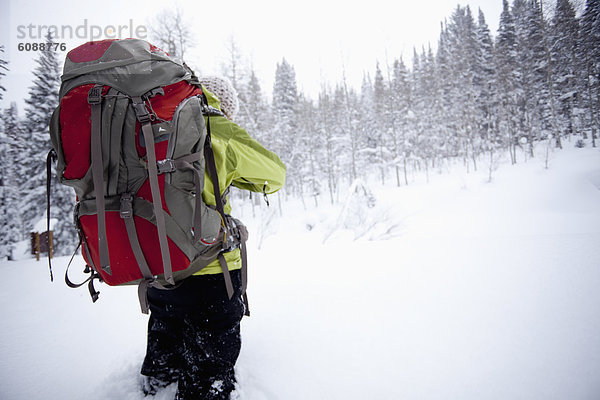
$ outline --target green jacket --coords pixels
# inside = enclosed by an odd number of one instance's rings
[[[257,141],[249,136],[247,132],[238,125],[221,116],[210,116],[210,124],[213,150],[219,179],[220,192],[223,193],[231,185],[241,189],[268,194],[276,192],[285,184],[286,167],[277,155],[267,150]],[[215,199],[212,182],[206,170],[204,188],[202,195],[206,205],[215,205]],[[239,248],[225,254],[229,270],[241,269],[241,258]],[[222,273],[219,261],[215,260],[195,275],[215,274]],[[210,106],[220,110],[220,104],[218,98],[203,88]],[[231,215],[231,206],[228,201],[225,206],[225,212]]]

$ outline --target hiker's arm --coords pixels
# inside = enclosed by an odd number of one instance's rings
[[[284,185],[285,179],[286,167],[276,154],[267,150],[257,141],[249,136],[247,132],[236,125],[235,134],[231,139],[229,143],[228,150],[235,160],[235,167],[232,178],[232,184],[241,189],[269,194],[277,191]]]

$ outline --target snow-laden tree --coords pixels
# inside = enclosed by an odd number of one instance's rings
[[[39,219],[43,217],[45,213],[46,167],[45,162],[47,153],[51,147],[48,129],[51,115],[58,103],[58,92],[60,85],[60,66],[57,53],[49,51],[39,53],[33,73],[34,79],[29,89],[28,97],[24,100],[26,104],[25,113],[25,140],[27,144],[26,153],[20,160],[21,167],[28,179],[22,183],[21,189],[23,198],[21,206],[23,218],[29,228]],[[52,38],[46,37],[47,42],[52,42]]]
[[[569,0],[557,0],[554,16],[552,21],[550,41],[552,45],[551,50],[554,78],[555,94],[559,103],[558,115],[561,133],[566,136],[571,136],[580,125],[578,103],[579,95],[577,87],[577,79],[580,69],[580,61],[577,56],[578,50],[578,44],[579,26],[573,6]]]
[[[49,132],[49,124],[52,113],[58,104],[58,92],[60,85],[61,68],[57,53],[49,51],[39,53],[33,73],[34,78],[26,100],[24,134],[25,150],[19,161],[19,167],[25,175],[21,183],[19,196],[22,200],[18,206],[25,224],[28,230],[46,214],[46,156],[51,147]],[[54,228],[55,249],[57,254],[67,254],[75,248],[77,241],[77,236],[73,221],[73,207],[75,200],[74,193],[71,188],[59,184],[53,171],[52,180],[52,217],[57,218],[58,222]],[[47,43],[53,43],[52,37],[47,34],[46,39]]]
[[[489,165],[493,167],[495,153],[499,148],[502,142],[498,134],[495,118],[497,107],[497,94],[495,90],[496,82],[496,78],[494,64],[494,54],[493,41],[487,24],[483,12],[479,9],[478,19],[476,32],[477,50],[475,61],[473,81],[475,88],[477,108],[476,115],[476,127],[478,134],[482,141],[481,151],[485,152],[489,154]]]
[[[431,106],[435,104],[436,91],[437,83],[436,83],[434,59],[432,51],[426,52],[424,47],[420,55],[414,49],[413,62],[413,70],[411,76],[411,108],[409,112],[412,116],[411,121],[411,128],[408,133],[408,146],[410,149],[410,161],[414,168],[424,169],[428,171],[429,166],[434,160],[435,148],[440,145],[436,144],[442,140],[439,129],[439,120],[436,116],[435,107]]]
[[[333,204],[337,198],[339,183],[339,178],[342,173],[340,159],[341,155],[342,141],[339,135],[339,131],[334,128],[337,115],[330,90],[324,85],[321,89],[318,101],[318,112],[316,116],[317,122],[315,134],[323,140],[322,159],[322,164],[325,175],[330,202]]]
[[[515,19],[515,29],[517,40],[517,54],[516,61],[518,68],[515,72],[517,87],[518,126],[519,132],[519,145],[527,144],[530,157],[534,157],[534,144],[550,124],[550,114],[548,105],[551,100],[549,91],[545,63],[544,34],[540,11],[537,1],[521,0],[515,0],[512,11]]]
[[[375,91],[374,86],[369,74],[365,73],[363,76],[359,98],[360,106],[362,110],[359,115],[360,121],[359,128],[360,144],[359,155],[361,162],[364,166],[363,174],[368,175],[377,172],[381,174],[381,165],[378,151],[380,144],[381,129],[385,126],[381,120],[382,116],[375,102]]]
[[[272,123],[268,105],[263,93],[259,80],[254,70],[251,69],[246,82],[242,85],[239,92],[240,98],[240,106],[239,115],[236,119],[242,126],[250,132],[252,136],[269,148],[272,147],[267,134],[269,125]]]
[[[439,96],[438,101],[440,111],[438,128],[439,144],[438,156],[441,158],[446,158],[456,153],[456,146],[454,138],[455,126],[455,115],[454,110],[455,104],[453,84],[454,80],[451,62],[451,51],[449,34],[447,21],[441,24],[440,35],[435,60],[435,74],[438,81]],[[409,117],[410,123],[408,132],[411,132],[416,123],[416,115],[414,112],[414,98],[416,94],[414,90],[409,102]],[[409,146],[408,153],[411,151]]]
[[[23,122],[19,115],[16,103],[12,102],[8,108],[2,111],[0,115],[2,124],[2,148],[0,158],[0,167],[2,170],[1,185],[3,188],[3,204],[7,207],[2,209],[2,232],[3,238],[1,242],[10,249],[13,243],[25,239],[26,230],[19,209],[22,202],[22,197],[23,192],[21,188],[23,184],[28,178],[24,172],[20,167],[22,157],[26,154],[26,144],[24,140],[25,131],[23,127]],[[10,257],[10,251],[6,255]]]
[[[518,71],[517,56],[517,40],[514,21],[509,5],[508,0],[503,0],[503,10],[501,14],[498,32],[495,47],[496,52],[497,90],[499,102],[498,115],[498,128],[505,141],[505,144],[509,150],[512,163],[516,163],[516,149],[518,134],[518,118],[517,107],[518,91],[516,71]]]
[[[372,132],[370,138],[375,140],[375,159],[379,169],[381,182],[385,185],[387,168],[393,159],[392,154],[390,150],[392,141],[390,139],[393,135],[393,115],[390,91],[388,88],[389,82],[385,81],[378,61],[376,67],[372,93],[373,97],[372,101],[374,117],[370,123]]]
[[[391,92],[390,99],[392,107],[392,129],[393,159],[397,186],[401,185],[401,169],[404,183],[408,185],[407,170],[407,135],[409,128],[409,116],[411,92],[410,93],[409,73],[401,57],[393,62],[393,73],[391,83]]]
[[[19,197],[18,158],[23,149],[20,145],[20,132],[21,122],[19,119],[16,105],[13,101],[10,106],[0,114],[0,167],[3,171],[0,175],[0,225],[2,228],[0,231],[0,260],[5,258],[12,259],[14,242],[15,243],[23,239],[23,231],[22,220],[17,208],[21,201]]]
[[[1,101],[3,97],[3,93],[4,91],[5,93],[6,89],[1,83],[2,79],[6,74],[8,70],[8,61],[4,59],[2,53],[4,53],[4,45],[0,45],[0,99]]]
[[[476,169],[476,155],[480,150],[480,143],[478,139],[477,118],[477,91],[474,83],[475,78],[478,47],[476,25],[469,7],[464,8],[457,6],[449,21],[447,38],[449,45],[450,67],[453,72],[451,76],[453,103],[453,115],[455,122],[455,135],[458,146],[458,153],[464,158],[465,164],[469,169],[469,159],[473,160],[474,165]]]
[[[300,140],[298,132],[298,123],[297,119],[298,105],[298,94],[295,71],[293,67],[283,58],[281,63],[277,63],[273,92],[272,108],[274,116],[274,124],[270,133],[269,142],[272,143],[273,149],[281,158],[288,167],[288,181],[297,191],[301,186],[298,175],[302,150],[298,145]]]
[[[584,12],[581,18],[579,40],[579,58],[581,61],[581,77],[580,86],[582,89],[580,99],[584,109],[583,118],[586,132],[588,129],[592,137],[593,146],[595,147],[598,136],[598,130],[600,127],[600,19],[600,2],[596,0],[587,0]]]
[[[298,110],[298,120],[303,122],[298,127],[299,142],[298,147],[303,150],[300,155],[299,159],[300,167],[299,171],[300,176],[301,188],[300,195],[303,202],[304,202],[305,195],[313,199],[315,206],[318,206],[318,198],[322,191],[321,183],[324,179],[321,175],[322,164],[325,157],[322,151],[324,141],[322,136],[317,134],[318,126],[317,113],[313,101],[302,95],[299,97]]]

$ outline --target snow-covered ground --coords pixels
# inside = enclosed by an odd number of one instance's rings
[[[357,194],[331,207],[324,197],[317,208],[306,198],[306,211],[299,201],[282,204],[283,216],[271,219],[268,214],[278,212],[278,198],[272,197],[270,211],[259,210],[255,219],[248,205],[240,210],[251,229],[249,292],[252,316],[242,322],[243,348],[237,367],[239,400],[376,399],[430,400],[439,399],[560,399],[579,400],[600,398],[600,150],[589,148],[569,148],[553,154],[547,170],[541,156],[513,166],[503,163],[488,184],[486,171],[466,174],[464,168],[453,167],[431,173],[427,184],[424,175],[416,175],[410,185],[399,188],[370,183],[375,207],[366,207],[366,197]],[[0,297],[0,399],[143,399],[138,389],[138,373],[144,353],[147,317],[139,312],[135,288],[100,287],[101,299],[92,305],[86,289],[71,290],[61,281],[68,258],[54,260],[55,283],[49,283],[47,262],[28,259],[0,263],[1,284]],[[169,387],[154,398],[171,399],[176,388]]]

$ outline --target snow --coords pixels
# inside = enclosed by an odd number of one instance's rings
[[[33,231],[34,232],[46,232],[48,229],[48,223],[46,218],[43,218],[34,224]],[[50,230],[53,230],[58,221],[56,218],[51,218],[50,221]]]
[[[460,166],[446,166],[441,174],[416,175],[410,185],[398,188],[367,182],[377,203],[369,208],[358,197],[332,206],[323,197],[318,208],[293,201],[282,203],[283,214],[267,227],[252,218],[251,206],[237,207],[250,229],[249,258],[250,262],[249,295],[252,316],[242,321],[243,348],[237,367],[239,386],[236,397],[241,400],[394,399],[423,400],[446,399],[596,399],[600,397],[600,172],[599,149],[573,147],[554,153],[547,170],[541,156],[513,166],[502,164],[487,184],[487,171],[467,174]],[[55,283],[49,281],[47,262],[30,259],[0,263],[3,280],[0,303],[3,326],[0,335],[0,399],[141,399],[138,373],[144,353],[147,317],[140,313],[135,287],[100,287],[100,300],[93,305],[85,288],[70,290],[60,280],[69,258],[54,259]],[[174,384],[156,395],[158,400],[172,399],[176,389]],[[343,209],[362,215],[355,220],[340,217]],[[77,258],[72,269],[74,276],[83,264]],[[272,197],[270,213],[279,206],[276,197]]]

